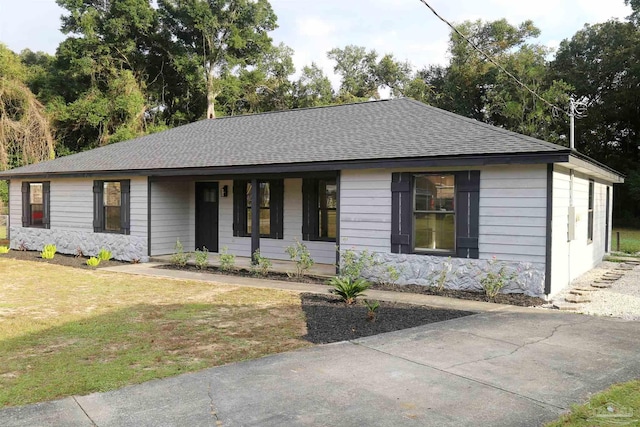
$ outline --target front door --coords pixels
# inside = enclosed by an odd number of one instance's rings
[[[218,182],[196,182],[196,249],[201,249],[205,246],[209,252],[218,252]]]

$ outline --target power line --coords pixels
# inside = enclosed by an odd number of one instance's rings
[[[448,26],[458,35],[489,61],[510,77],[521,86],[552,109],[552,113],[561,112],[568,114],[564,110],[548,101],[517,78],[517,77],[507,70],[492,57],[469,39],[466,35],[462,34],[457,28],[439,14],[437,12],[432,6],[428,4],[426,0],[418,0],[431,10],[434,15]]]

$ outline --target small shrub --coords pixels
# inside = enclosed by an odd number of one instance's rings
[[[296,239],[295,244],[286,248],[286,252],[289,256],[291,260],[296,263],[296,268],[295,277],[299,278],[303,277],[307,270],[309,270],[315,263],[307,247],[302,243]]]
[[[488,270],[483,278],[480,279],[480,284],[487,297],[492,300],[500,293],[502,289],[508,285],[510,281],[514,280],[516,276],[516,272],[508,273],[506,265],[501,266],[497,271],[493,268],[497,262],[495,256],[489,263]]]
[[[452,274],[454,278],[458,274],[453,271],[453,265],[451,261],[451,256],[446,260],[448,261],[443,262],[441,269],[438,271],[434,271],[431,278],[433,284],[439,292],[443,292],[444,289],[447,282],[452,279]]]
[[[134,258],[129,261],[133,264],[139,264],[141,261],[141,259],[139,258]]]
[[[375,255],[366,250],[359,252],[349,249],[348,249],[341,252],[339,270],[340,276],[349,277],[355,280],[362,277],[362,272],[375,266],[378,264],[375,259]]]
[[[209,262],[208,255],[209,252],[207,248],[203,246],[203,247],[202,251],[198,250],[196,250],[194,256],[195,264],[196,268],[200,269],[204,269],[208,266]]]
[[[235,255],[228,253],[228,249],[225,245],[220,252],[219,257],[220,270],[225,271],[229,271],[233,269],[235,264]]]
[[[254,252],[253,257],[253,263],[251,267],[251,271],[254,275],[259,276],[265,277],[269,272],[272,266],[271,260],[266,257],[262,256],[259,249]]]
[[[9,252],[9,247],[5,246],[0,246],[0,254],[5,254]]]
[[[102,261],[109,261],[112,257],[112,253],[109,251],[103,248],[102,247],[98,253],[97,258]]]
[[[367,308],[367,319],[372,322],[376,320],[375,319],[377,312],[381,304],[377,301],[372,301],[364,300],[364,303]]]
[[[96,267],[100,264],[101,260],[100,258],[92,257],[86,261],[86,265],[92,267]]]
[[[365,291],[372,285],[369,282],[362,278],[354,279],[347,276],[336,276],[329,280],[329,285],[334,288],[330,291],[338,296],[348,305],[354,304],[358,296],[363,296]]]
[[[384,273],[384,283],[390,285],[396,285],[399,279],[400,279],[402,268],[399,269],[392,265],[388,265]]]
[[[80,258],[84,257],[84,254],[81,248],[79,247],[77,247],[75,252],[75,256],[76,258]]]
[[[46,259],[53,259],[57,250],[56,246],[52,244],[48,244],[50,245],[45,245],[41,253],[41,258]]]
[[[17,248],[18,251],[27,251],[27,247],[24,241],[21,241]]]
[[[182,244],[178,238],[175,247],[175,253],[171,257],[171,263],[179,267],[184,267],[188,264],[191,254],[187,252],[184,252],[184,248]]]

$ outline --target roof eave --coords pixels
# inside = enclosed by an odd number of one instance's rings
[[[367,159],[293,163],[287,163],[256,165],[219,166],[187,168],[141,169],[129,170],[108,170],[16,173],[10,171],[0,172],[0,179],[24,179],[73,178],[81,178],[113,176],[166,176],[264,174],[316,172],[350,169],[396,168],[409,167],[439,167],[472,166],[519,164],[540,164],[569,162],[571,150],[562,150],[524,153],[479,154],[469,155]]]

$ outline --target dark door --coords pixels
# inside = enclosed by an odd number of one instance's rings
[[[218,252],[218,182],[197,182],[196,187],[196,249],[201,249],[205,246],[209,252]]]

